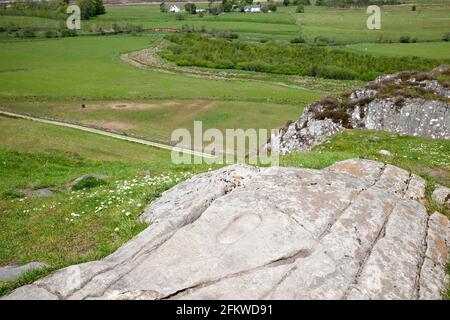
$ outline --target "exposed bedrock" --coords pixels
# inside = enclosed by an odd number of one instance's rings
[[[291,168],[259,168],[237,165],[198,175],[168,191],[147,207],[141,219],[150,223],[149,227],[111,255],[101,260],[65,268],[31,284],[17,289],[4,299],[438,299],[448,280],[444,270],[448,257],[449,223],[446,217],[438,213],[429,216],[420,200],[424,197],[425,183],[421,178],[396,167],[368,160],[347,160],[322,170]]]
[[[429,137],[435,139],[450,139],[450,85],[449,81],[435,79],[450,78],[450,66],[440,66],[429,73],[419,72],[414,73],[408,72],[384,76],[368,84],[366,88],[354,90],[350,93],[336,97],[328,96],[306,107],[300,119],[287,125],[272,136],[266,148],[277,151],[282,154],[287,154],[293,151],[307,151],[324,140],[346,129],[351,128],[386,131],[406,135]]]

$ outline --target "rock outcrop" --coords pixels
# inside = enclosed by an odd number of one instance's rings
[[[387,131],[404,135],[421,136],[439,139],[450,139],[450,66],[441,66],[428,73],[420,72],[416,73],[406,72],[391,75],[383,76],[368,84],[366,88],[354,90],[350,93],[337,97],[328,96],[306,107],[300,119],[287,125],[272,136],[266,148],[285,154],[295,151],[307,151],[331,136],[348,128],[352,128]]]
[[[444,205],[450,207],[450,188],[448,188],[444,186],[438,185],[433,192],[432,197],[433,201],[434,200],[441,205]]]
[[[322,170],[291,168],[259,168],[237,165],[198,175],[168,191],[147,207],[141,219],[151,225],[113,254],[102,260],[69,267],[14,291],[5,299],[439,299],[448,279],[444,267],[448,260],[449,220],[438,212],[430,216],[420,201],[424,197],[425,181],[419,177],[393,166],[366,160],[347,160]]]
[[[32,270],[39,270],[48,267],[46,264],[39,262],[30,262],[30,263],[20,266],[16,266],[18,265],[0,267],[0,281],[12,281],[16,280],[26,273]]]

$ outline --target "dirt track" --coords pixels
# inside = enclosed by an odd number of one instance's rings
[[[36,117],[10,112],[0,110],[0,115],[10,116],[11,117],[25,119],[58,126],[76,129],[109,137],[113,138],[127,141],[141,144],[153,147],[173,151],[181,152],[201,157],[208,158],[214,158],[214,156],[209,154],[196,151],[173,146],[171,145],[155,142],[123,135],[102,130],[88,127],[80,125],[63,122],[52,120],[44,119]]]

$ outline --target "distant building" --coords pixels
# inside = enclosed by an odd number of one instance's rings
[[[171,5],[169,11],[169,12],[173,13],[177,13],[181,12],[180,6],[179,8],[177,5]]]
[[[261,6],[259,5],[251,5],[253,6],[248,6],[244,7],[244,12],[253,13],[257,13],[261,12]]]
[[[204,9],[196,9],[196,13],[203,13],[207,11]]]

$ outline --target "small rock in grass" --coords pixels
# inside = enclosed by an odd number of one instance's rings
[[[386,156],[392,156],[392,153],[390,151],[386,150],[382,150],[384,149],[380,150],[377,152],[381,155]]]
[[[450,206],[450,188],[445,187],[440,185],[438,185],[432,194],[432,199],[442,205]]]
[[[37,190],[31,189],[22,189],[16,190],[20,193],[28,197],[29,196],[35,196],[44,197],[48,197],[53,195],[53,193],[50,189],[44,188],[40,189],[35,189]]]

